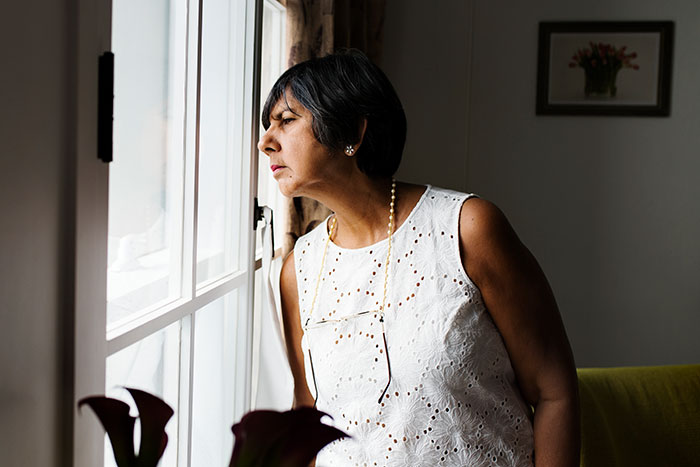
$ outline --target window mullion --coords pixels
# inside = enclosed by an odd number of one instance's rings
[[[202,33],[202,0],[188,0],[186,101],[184,169],[184,196],[181,291],[183,299],[192,300],[196,293],[198,186],[200,103],[200,94]],[[179,406],[180,419],[179,430],[178,465],[187,466],[191,464],[192,448],[192,425],[195,334],[195,310],[181,320]]]
[[[193,387],[194,381],[193,377],[194,351],[194,318],[195,314],[193,313],[182,319],[180,333],[181,338],[180,353],[180,361],[179,408],[178,459],[178,466],[191,466],[192,440]]]
[[[188,7],[187,69],[186,94],[184,187],[183,240],[182,248],[183,252],[182,270],[182,298],[191,299],[195,296],[196,278],[198,187],[199,149],[200,91],[201,63],[201,8],[202,0],[190,0]]]
[[[168,305],[156,313],[142,317],[138,320],[130,322],[127,326],[115,329],[112,333],[108,334],[107,347],[107,354],[111,355],[135,343],[153,333],[193,313],[197,310],[239,288],[244,287],[248,280],[248,272],[238,272],[212,284],[205,289],[200,289],[197,296],[191,299],[181,299]]]

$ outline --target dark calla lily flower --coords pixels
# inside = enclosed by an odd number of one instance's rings
[[[327,415],[313,408],[305,407],[283,412],[259,410],[248,413],[232,429],[235,436],[235,443],[230,467],[266,467],[270,466],[289,467],[306,467],[323,447],[335,440],[348,436],[342,431],[321,422],[321,418]]]
[[[161,399],[144,391],[131,388],[124,388],[129,391],[137,406],[141,423],[141,435],[139,452],[136,456],[134,444],[134,426],[136,418],[129,414],[130,409],[129,405],[122,401],[104,396],[92,396],[81,399],[78,404],[78,408],[87,405],[94,411],[108,435],[114,454],[117,467],[156,467],[166,447],[168,438],[165,432],[165,426],[174,413],[173,409]]]

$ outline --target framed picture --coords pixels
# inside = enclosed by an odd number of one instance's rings
[[[670,112],[670,89],[674,22],[540,22],[539,29],[537,94],[536,114],[541,115],[561,114],[570,115],[629,115],[668,116]]]

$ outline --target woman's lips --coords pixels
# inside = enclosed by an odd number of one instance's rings
[[[283,169],[281,168],[285,168],[285,166],[277,165],[271,165],[270,168],[273,173],[278,172],[276,171]]]

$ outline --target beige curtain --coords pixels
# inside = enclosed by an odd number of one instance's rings
[[[376,63],[380,63],[382,47],[382,35],[386,0],[287,0],[282,2],[287,7],[287,34],[286,41],[288,49],[287,62],[289,67],[306,60],[326,55],[340,48],[355,48],[361,50]],[[287,201],[287,220],[285,240],[282,246],[284,255],[291,251],[297,239],[317,226],[330,212],[326,207],[311,199],[300,197]]]

